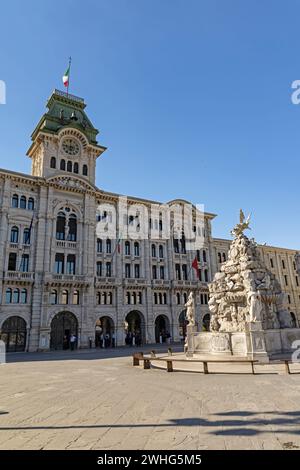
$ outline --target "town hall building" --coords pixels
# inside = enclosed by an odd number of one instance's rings
[[[32,133],[32,143],[27,153],[32,163],[31,175],[0,169],[0,268],[1,272],[0,307],[0,336],[7,346],[7,351],[31,351],[69,348],[71,335],[75,335],[77,348],[100,346],[102,334],[109,338],[107,345],[123,346],[128,335],[139,337],[141,343],[152,343],[162,341],[181,341],[186,334],[185,305],[190,290],[195,293],[197,326],[201,329],[209,329],[208,284],[227,257],[230,241],[212,237],[212,222],[216,215],[204,212],[201,227],[197,225],[197,208],[192,206],[192,230],[201,237],[201,245],[189,249],[183,229],[178,236],[162,236],[166,222],[162,211],[158,209],[154,216],[151,207],[160,207],[160,202],[127,196],[126,201],[127,207],[120,218],[120,203],[125,201],[120,195],[101,190],[96,186],[95,173],[97,160],[106,149],[96,141],[98,132],[86,114],[84,99],[55,90],[47,101],[47,110]],[[287,296],[288,306],[294,326],[300,326],[300,287],[295,261],[296,250],[264,246],[260,246],[261,255],[269,269],[275,274]],[[138,215],[147,208],[147,225],[155,231],[156,236],[138,236],[141,223]],[[189,203],[180,199],[167,202],[164,206],[180,207]],[[117,221],[115,234],[105,233],[113,218]],[[137,237],[124,237],[124,226],[137,232]],[[190,269],[195,259],[199,269]]]

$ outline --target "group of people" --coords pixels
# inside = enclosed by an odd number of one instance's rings
[[[126,345],[131,347],[133,346],[137,346],[137,347],[141,346],[142,342],[142,337],[139,331],[134,332],[128,331],[125,337],[125,343]]]
[[[96,335],[95,346],[96,347],[104,348],[115,347],[115,333],[113,332],[110,334],[109,332],[105,333],[101,332],[101,333]]]
[[[77,343],[77,338],[75,334],[71,334],[70,336],[64,335],[63,340],[63,349],[68,349],[75,350]]]

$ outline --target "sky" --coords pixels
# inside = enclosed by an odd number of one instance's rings
[[[31,161],[25,154],[30,145],[30,135],[45,110],[46,101],[54,88],[63,89],[62,76],[72,55],[70,93],[85,98],[87,114],[99,131],[99,143],[109,148],[98,160],[96,180],[97,186],[104,190],[166,202],[178,197],[205,206],[206,211],[218,214],[213,223],[214,237],[230,238],[230,230],[237,221],[240,208],[252,214],[252,235],[260,243],[300,250],[300,219],[299,215],[300,183],[300,106],[292,103],[292,82],[300,79],[299,33],[300,0],[126,0],[42,0],[4,0],[0,6],[0,79],[6,83],[6,105],[0,105],[0,167],[30,174]]]

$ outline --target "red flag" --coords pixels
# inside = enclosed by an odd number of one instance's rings
[[[196,256],[192,263],[192,267],[196,270],[198,280],[199,278],[200,280],[200,273],[199,269],[198,264],[197,256]]]

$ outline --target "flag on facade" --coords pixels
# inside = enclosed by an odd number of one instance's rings
[[[121,247],[120,243],[121,239],[119,238],[117,242],[117,249],[119,255],[121,251]]]
[[[194,268],[196,272],[197,276],[197,279],[200,279],[200,271],[198,265],[198,261],[197,256],[196,256],[192,263],[192,268]]]
[[[64,86],[67,87],[69,86],[69,82],[70,68],[70,62],[69,65],[65,73],[62,78]]]

